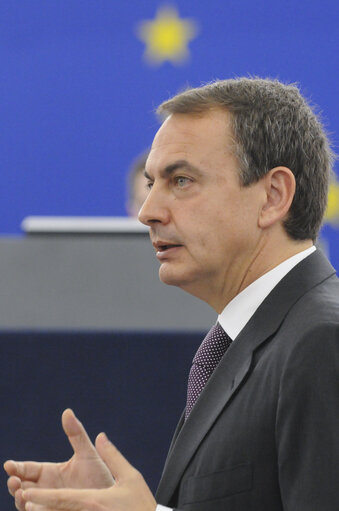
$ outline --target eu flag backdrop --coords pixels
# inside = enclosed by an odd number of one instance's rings
[[[0,105],[1,112],[0,149],[1,172],[0,191],[0,232],[6,234],[19,233],[21,220],[28,215],[106,216],[126,214],[126,174],[132,160],[150,144],[159,124],[153,112],[159,103],[188,85],[196,86],[214,79],[253,75],[276,78],[286,82],[298,82],[305,96],[323,112],[323,119],[336,149],[339,134],[338,67],[339,33],[339,3],[332,0],[179,0],[169,3],[148,0],[1,0],[0,5]],[[338,258],[336,245],[339,189],[335,182],[331,190],[331,207],[323,233],[329,244],[332,260]]]

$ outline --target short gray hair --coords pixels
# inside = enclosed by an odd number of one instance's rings
[[[320,120],[295,85],[286,85],[276,80],[253,78],[238,78],[213,82],[204,86],[187,90],[162,103],[156,111],[163,117],[176,113],[183,113],[187,114],[202,113],[216,107],[223,108],[230,114],[234,141],[233,150],[239,161],[241,184],[246,187],[259,180],[273,168],[280,166],[288,167],[293,173],[296,181],[296,192],[284,227],[290,237],[297,240],[311,239],[316,240],[327,204],[328,184],[332,169],[334,154],[331,150],[328,138]]]

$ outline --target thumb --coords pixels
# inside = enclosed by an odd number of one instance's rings
[[[109,469],[115,480],[118,482],[128,479],[137,471],[108,439],[105,433],[100,433],[96,439],[96,447],[97,451]]]
[[[95,448],[87,434],[87,433],[81,422],[78,420],[74,413],[71,409],[66,409],[62,415],[62,425],[65,433],[68,437],[70,444],[71,444],[75,454],[79,455],[81,457],[96,456]]]

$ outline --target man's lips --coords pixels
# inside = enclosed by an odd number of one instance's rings
[[[161,259],[173,252],[177,249],[183,246],[182,244],[170,242],[168,241],[156,241],[158,242],[153,242],[153,245],[156,251],[156,254],[159,259]]]
[[[161,241],[152,242],[153,245],[157,252],[158,251],[162,251],[166,250],[170,248],[182,246],[182,244],[168,241],[164,241],[160,240]]]

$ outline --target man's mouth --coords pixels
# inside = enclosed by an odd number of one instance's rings
[[[176,250],[183,246],[182,244],[178,244],[165,241],[160,241],[156,242],[153,242],[153,245],[156,251],[156,255],[159,260],[161,260],[168,256],[172,255],[170,254],[175,254]]]
[[[182,246],[183,245],[177,244],[162,244],[164,245],[159,245],[156,247],[158,252],[163,252],[169,249]]]

